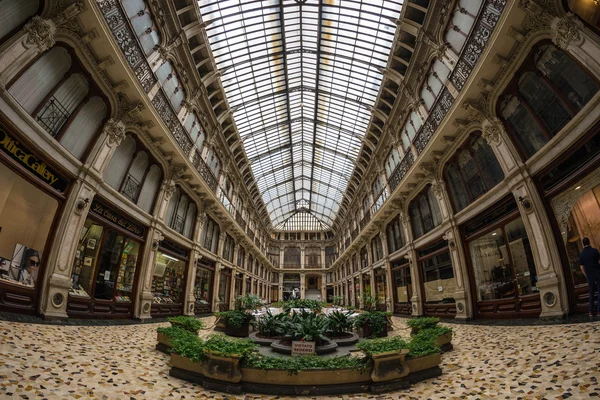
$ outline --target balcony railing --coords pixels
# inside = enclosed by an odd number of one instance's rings
[[[406,174],[414,162],[414,158],[413,153],[409,151],[405,155],[401,162],[397,165],[389,179],[388,183],[392,192],[394,191]]]
[[[373,205],[371,207],[372,213],[374,216],[377,212],[385,202],[387,200],[388,196],[387,190],[383,189],[377,196],[375,200]]]
[[[184,220],[182,216],[176,215],[171,227],[175,230],[180,233],[183,233],[184,227]]]
[[[58,135],[62,127],[70,117],[69,111],[53,96],[44,106],[38,114],[36,118],[39,124],[49,133],[54,137]]]
[[[131,201],[136,202],[140,187],[140,183],[130,174],[128,174],[122,188],[121,193],[131,200]]]
[[[365,214],[362,219],[361,219],[359,224],[361,232],[364,229],[370,220],[371,216],[371,214],[370,210],[367,210]]]

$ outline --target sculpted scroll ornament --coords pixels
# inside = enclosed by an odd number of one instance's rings
[[[502,122],[498,118],[494,117],[491,120],[489,119],[483,122],[482,136],[486,141],[489,145],[497,145],[501,143],[502,139],[502,133],[504,129]]]
[[[103,130],[107,137],[108,143],[110,147],[119,146],[125,137],[125,127],[123,123],[119,121],[113,119],[109,119],[105,124]]]
[[[34,16],[25,26],[24,28],[28,35],[25,42],[29,47],[36,45],[41,53],[54,46],[55,42],[54,36],[57,29],[51,21],[47,21],[38,16]]]
[[[583,28],[583,24],[573,13],[569,12],[566,15],[552,23],[552,42],[564,50],[572,41],[578,42],[581,41],[581,34],[580,32]]]

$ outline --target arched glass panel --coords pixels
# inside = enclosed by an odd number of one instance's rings
[[[459,154],[457,159],[459,168],[465,184],[468,189],[471,196],[471,200],[475,199],[485,192],[485,188],[477,166],[468,150],[462,150]]]
[[[519,92],[524,98],[535,114],[547,130],[553,135],[557,133],[571,118],[570,114],[550,87],[538,76],[532,72],[526,72],[520,77],[518,85]]]
[[[94,96],[81,108],[71,123],[62,135],[60,139],[60,143],[77,158],[81,159],[93,138],[98,132],[107,113],[106,105],[100,97]]]
[[[508,122],[515,133],[514,137],[519,143],[528,157],[532,155],[544,145],[548,141],[548,137],[526,107],[514,96],[509,95],[504,98],[501,105],[501,115]]]
[[[464,185],[459,172],[458,167],[455,163],[449,163],[445,169],[446,185],[448,189],[455,208],[457,212],[465,208],[470,202],[468,194],[465,186]]]
[[[434,228],[433,216],[432,215],[426,195],[421,195],[418,199],[419,209],[421,217],[424,233],[428,232]]]
[[[26,22],[28,19],[36,14],[39,8],[39,0],[4,0],[0,2],[0,41],[8,34]]]
[[[165,217],[165,221],[169,227],[173,227],[174,225],[177,205],[181,196],[181,192],[179,187],[176,187],[169,201]]]
[[[148,171],[144,180],[139,196],[137,203],[140,208],[149,213],[151,213],[155,198],[159,188],[162,174],[160,168],[156,165],[152,165]]]
[[[483,176],[488,191],[504,179],[504,173],[493,151],[484,139],[480,135],[472,142],[472,154]]]
[[[131,136],[127,136],[115,151],[103,175],[105,182],[115,189],[119,189],[122,181],[126,174],[133,155],[136,148],[135,140]]]
[[[186,218],[184,226],[184,230],[183,235],[189,238],[192,238],[194,225],[195,225],[196,215],[196,206],[194,203],[190,203],[186,214]]]
[[[535,57],[535,64],[539,71],[547,77],[578,111],[597,93],[599,87],[596,81],[570,57],[566,53],[552,45],[541,46],[538,50]]]
[[[421,220],[419,210],[419,206],[417,201],[412,201],[409,207],[409,213],[413,234],[415,239],[420,237],[424,234],[423,229],[421,225]]]

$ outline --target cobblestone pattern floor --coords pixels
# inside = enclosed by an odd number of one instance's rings
[[[0,399],[150,399],[183,398],[242,399],[246,400],[270,398],[260,395],[232,396],[205,390],[200,386],[169,377],[169,357],[155,350],[156,328],[167,324],[155,324],[112,326],[54,326],[0,321]],[[562,325],[505,327],[501,326],[452,325],[455,331],[453,342],[454,350],[443,355],[443,376],[414,385],[411,389],[383,395],[371,396],[367,394],[336,396],[331,398],[418,399],[591,399],[600,397],[600,321]],[[409,336],[403,319],[394,318],[395,334]],[[205,321],[209,326],[215,319],[209,316]],[[211,332],[203,331],[203,336]]]

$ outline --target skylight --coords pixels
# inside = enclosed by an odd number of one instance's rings
[[[273,226],[280,229],[309,230],[331,228],[338,211],[370,120],[370,108],[375,105],[382,78],[380,68],[385,68],[396,29],[394,21],[400,16],[402,1],[376,0],[355,1],[347,0],[265,0],[261,1],[219,0],[199,0],[200,9],[212,51],[221,74],[221,80],[257,184],[270,215]],[[293,223],[285,223],[292,217]]]

